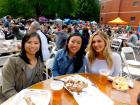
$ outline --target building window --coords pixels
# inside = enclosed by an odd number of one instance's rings
[[[134,1],[133,3],[132,1],[132,6],[137,7],[139,6],[140,2],[138,1]]]
[[[103,21],[103,17],[101,17],[100,20]]]
[[[130,17],[130,21],[133,22],[135,22],[135,17]]]

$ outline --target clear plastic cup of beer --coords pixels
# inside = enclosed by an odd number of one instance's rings
[[[110,73],[110,71],[108,70],[103,70],[105,69],[99,71],[100,76],[100,80],[99,78],[101,84],[106,84],[108,81],[108,77]]]
[[[59,99],[61,96],[62,90],[64,86],[64,82],[60,81],[55,81],[55,80],[51,82],[50,86],[52,90],[53,99]]]

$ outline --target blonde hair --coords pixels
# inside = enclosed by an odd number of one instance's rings
[[[103,55],[105,58],[108,66],[111,70],[113,64],[112,55],[112,51],[110,45],[110,41],[106,33],[102,31],[98,31],[94,33],[90,38],[89,43],[87,49],[87,57],[90,64],[91,65],[94,61],[96,58],[96,52],[93,48],[92,46],[93,38],[98,35],[105,41],[105,47],[103,53]]]

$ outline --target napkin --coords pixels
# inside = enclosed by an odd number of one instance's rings
[[[25,97],[30,97],[32,101],[35,105],[49,105],[49,102],[51,98],[51,93],[50,92],[46,90],[34,89],[24,89],[17,94],[16,95],[12,101],[10,105],[27,105],[26,100],[25,102]]]
[[[93,86],[91,86],[83,90],[83,92],[82,92],[78,95],[79,94],[75,93],[73,95],[75,99],[79,105],[114,105],[113,101],[107,96],[102,92],[100,90]]]

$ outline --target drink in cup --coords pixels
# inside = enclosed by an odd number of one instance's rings
[[[108,80],[107,77],[108,79],[109,71],[107,70],[100,70],[99,75],[100,73],[100,83],[102,84],[106,84]]]
[[[59,99],[61,96],[62,91],[64,84],[64,82],[60,81],[52,81],[50,85],[50,86],[52,90],[53,95],[53,99]]]

